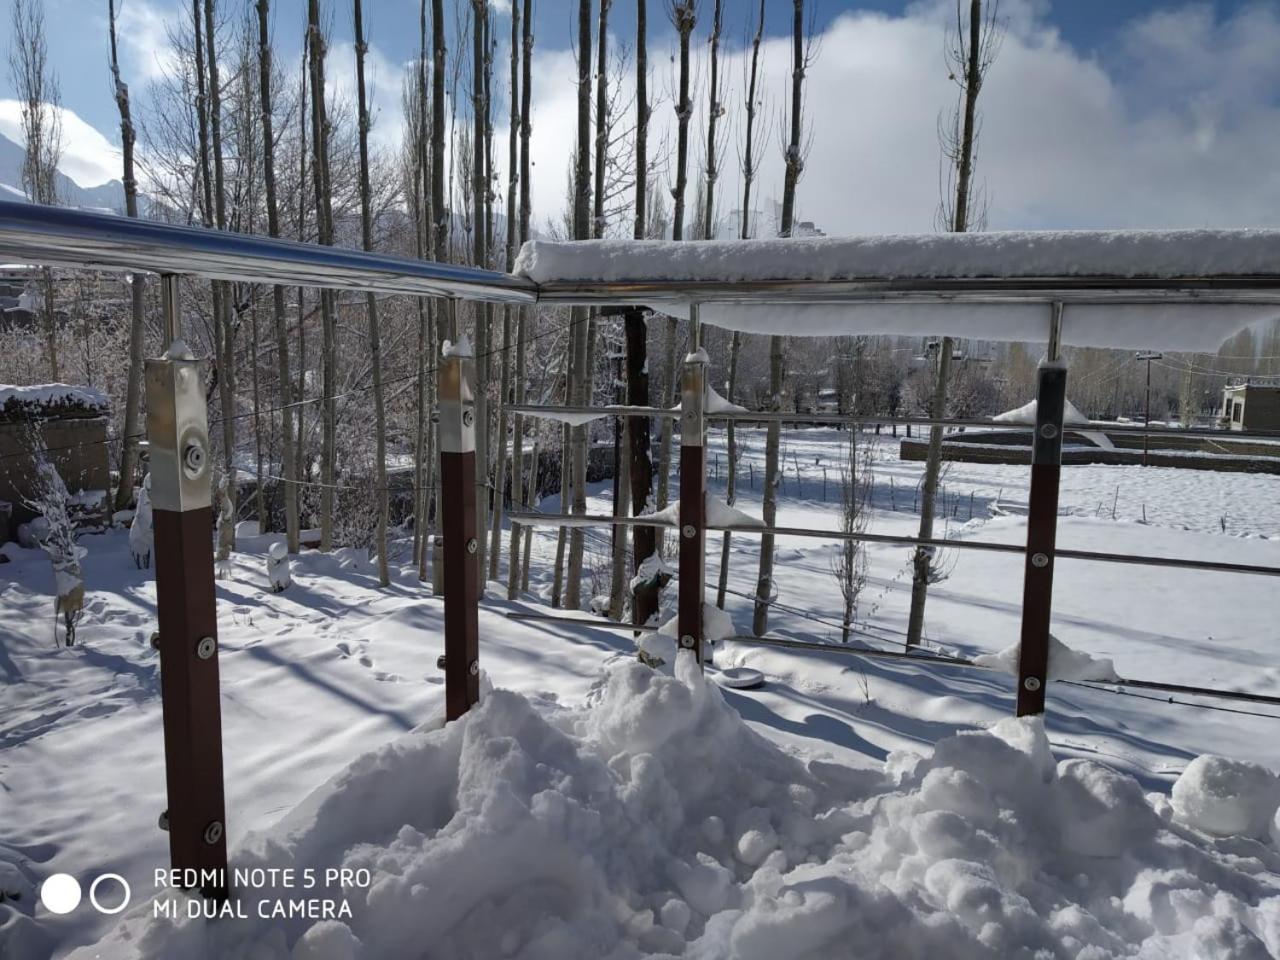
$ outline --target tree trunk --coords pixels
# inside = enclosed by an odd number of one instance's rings
[[[328,146],[329,134],[326,104],[324,71],[327,45],[320,22],[319,0],[308,0],[309,61],[311,97],[313,184],[317,214],[318,243],[328,246],[333,245],[333,227]],[[320,550],[327,552],[333,547],[333,519],[336,470],[336,332],[334,296],[332,290],[325,289],[320,292],[322,324],[322,424]]]
[[[532,0],[524,0],[521,41],[523,51],[520,93],[520,179],[519,238],[521,243],[527,241],[531,211],[529,145],[531,129],[531,67],[533,43],[532,24]],[[530,332],[530,309],[522,306],[519,310],[515,381],[516,403],[524,403],[526,398],[527,343]],[[523,480],[523,444],[524,424],[522,416],[516,415],[514,430],[513,478],[512,482],[513,502],[521,502],[526,507],[532,506],[533,498],[526,495]],[[522,568],[528,577],[520,558],[521,527],[513,522],[511,529],[509,564],[508,599],[515,600]],[[532,473],[536,481],[537,467],[535,443]],[[532,532],[525,531],[526,547]],[[516,45],[513,29],[513,57]]]
[[[284,287],[275,285],[272,300],[281,422],[282,456],[286,538],[288,551],[295,554],[299,548],[298,480],[294,452],[289,356]],[[272,94],[273,73],[269,18],[269,0],[257,0],[259,38],[259,82],[263,135],[264,177],[269,237],[280,237],[280,229],[275,167],[275,145],[273,129]],[[298,189],[304,193],[301,180]]]
[[[375,416],[375,472],[377,511],[375,538],[380,586],[390,585],[388,557],[388,509],[389,495],[386,470],[385,423],[385,410],[381,366],[381,343],[377,299],[372,291],[367,296],[368,332]],[[372,205],[368,150],[368,133],[371,125],[367,101],[364,62],[367,48],[364,36],[361,0],[353,0],[353,7],[357,76],[362,241],[365,251],[372,251]]]
[[[472,0],[472,140],[473,261],[477,268],[488,266],[488,220],[486,202],[489,187],[486,172],[488,151],[487,98],[487,64],[489,59],[485,39],[488,17],[486,0]],[[482,532],[487,530],[489,492],[489,427],[488,404],[491,306],[487,303],[474,303],[474,319],[476,368],[475,412],[476,440],[475,475],[478,542],[479,546],[478,562],[481,572],[479,588],[482,597],[485,587],[485,539]]]
[[[450,258],[449,243],[452,210],[445,205],[444,191],[446,178],[445,145],[449,135],[445,117],[445,79],[448,25],[445,18],[443,0],[432,0],[431,172],[431,215],[433,219],[431,251],[433,260],[446,263]],[[435,346],[438,351],[451,335],[453,303],[442,304],[437,301],[435,307]],[[433,594],[443,595],[443,563],[440,549],[433,535],[431,545]],[[441,507],[439,448],[438,441],[432,461],[431,495],[435,505],[435,518],[438,523]]]
[[[970,0],[969,45],[959,47],[966,55],[960,69],[964,103],[962,126],[958,151],[954,156],[957,176],[953,218],[949,226],[953,232],[967,232],[971,212],[969,207],[976,125],[976,106],[984,72],[991,61],[984,59],[983,17],[981,0]],[[913,554],[913,582],[907,638],[907,646],[917,646],[923,638],[924,612],[928,587],[933,575],[933,551],[918,545]],[[936,425],[931,427],[923,486],[919,538],[926,539],[933,537],[935,501],[941,471],[943,427]],[[941,341],[937,378],[932,401],[931,416],[938,418],[946,417],[947,389],[954,346],[951,339],[944,336]]]
[[[145,281],[143,273],[134,273],[130,280],[132,312],[129,347],[129,362],[123,442],[120,465],[120,477],[115,498],[115,510],[125,510],[132,499],[137,463],[138,442],[140,438],[140,417],[145,325]],[[132,122],[128,86],[121,81],[117,53],[115,1],[109,0],[109,22],[111,53],[111,68],[116,101],[120,116],[123,163],[123,184],[127,217],[138,218],[137,187],[134,166],[135,129]]]
[[[591,105],[592,83],[591,56],[592,33],[590,0],[580,0],[578,14],[578,103],[573,222],[575,240],[590,239],[591,187]],[[574,347],[571,353],[570,387],[567,402],[572,405],[589,406],[592,398],[591,341],[592,326],[587,308],[573,308],[571,315]],[[586,483],[589,425],[579,424],[571,428],[572,509],[575,515],[586,514]],[[568,568],[565,601],[567,608],[578,609],[581,602],[584,545],[582,528],[574,527],[569,532]]]
[[[779,236],[790,237],[793,231],[796,189],[802,168],[802,128],[803,82],[806,66],[804,35],[804,0],[794,0],[792,47],[793,59],[790,116],[790,137],[784,157],[785,166],[782,214]],[[773,578],[774,562],[774,539],[772,533],[762,536],[757,588],[752,627],[757,636],[768,631],[769,604],[777,594]],[[776,520],[778,487],[780,480],[780,424],[775,421],[768,425],[766,436],[766,458],[763,499],[763,522],[771,529]],[[770,409],[780,411],[785,378],[783,336],[770,337]]]

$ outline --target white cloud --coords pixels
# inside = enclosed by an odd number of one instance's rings
[[[1272,159],[1280,152],[1280,57],[1280,20],[1274,7],[1254,6],[1219,21],[1205,5],[1164,11],[1132,23],[1117,37],[1113,61],[1084,56],[1067,45],[1044,19],[1045,4],[1005,0],[1008,34],[984,90],[978,173],[990,196],[990,228],[1273,225],[1280,216],[1280,176]],[[813,141],[798,196],[801,214],[832,234],[931,231],[938,202],[939,172],[938,117],[956,102],[942,59],[943,29],[954,8],[945,0],[913,5],[905,17],[848,13],[828,26],[806,79],[806,126]],[[542,51],[534,62],[533,195],[538,223],[564,206],[565,174],[575,142],[576,72],[568,51]],[[764,121],[769,135],[756,194],[766,201],[781,194],[782,168],[777,127],[790,73],[789,41],[775,36],[762,47],[768,108]],[[744,51],[728,56],[721,73],[729,80],[729,140],[723,161],[719,210],[735,208]],[[650,144],[666,136],[674,144],[674,118],[670,99],[655,105]],[[652,90],[670,89],[668,51],[651,49]],[[702,137],[694,136],[689,182],[701,161]]]
[[[160,7],[146,0],[129,0],[117,6],[117,34],[119,41],[122,70],[126,78],[133,78],[134,82],[159,80],[172,73],[176,62],[176,54],[169,40],[169,21],[178,14],[175,10]],[[106,20],[104,16],[102,29],[106,30]]]
[[[394,62],[372,43],[368,47],[365,58],[366,86],[372,122],[370,141],[373,148],[387,151],[398,150],[404,139],[404,123],[401,96],[405,77],[412,64]],[[344,104],[349,104],[354,115],[357,102],[357,82],[355,48],[351,42],[335,42],[329,47],[325,68],[325,85],[329,96]]]
[[[62,137],[62,154],[59,164],[59,170],[82,187],[91,187],[122,177],[121,151],[101,133],[68,108],[63,107],[59,109]],[[22,146],[25,142],[21,122],[21,103],[15,99],[0,100],[0,134]]]

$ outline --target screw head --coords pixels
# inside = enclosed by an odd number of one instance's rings
[[[694,648],[696,644],[695,638],[692,635],[687,634],[680,636],[680,643],[681,647],[688,649]]]
[[[478,552],[478,541],[474,538],[470,538],[466,544],[466,552],[473,555]]]
[[[446,669],[446,659],[445,655],[439,655],[436,662],[437,669],[442,670],[442,671]]]
[[[468,671],[471,676],[478,676],[480,670],[478,661],[472,660],[469,666]]]
[[[167,809],[160,813],[157,824],[159,829],[167,832],[169,829],[169,815]]]
[[[1047,566],[1049,562],[1049,558],[1045,553],[1034,553],[1031,559],[1032,565],[1037,568],[1043,568]]]
[[[1039,431],[1041,436],[1046,439],[1052,439],[1057,436],[1058,432],[1057,426],[1051,423],[1046,423],[1041,426]]]
[[[182,459],[183,468],[189,477],[196,478],[204,469],[206,461],[206,453],[203,446],[198,442],[193,441],[188,443],[183,452]]]
[[[464,426],[471,427],[474,422],[474,413],[470,410],[463,410],[462,419]]]
[[[216,640],[212,637],[203,637],[198,642],[196,648],[197,657],[202,660],[207,660],[213,657],[217,648]]]
[[[697,532],[696,528],[690,524],[685,524],[682,529],[682,534],[685,538],[690,539],[694,538]]]
[[[160,648],[160,633],[157,631],[152,633],[149,639],[149,643],[151,648],[158,651]]]
[[[1027,691],[1032,692],[1038,691],[1041,687],[1041,682],[1037,677],[1029,676],[1023,680],[1023,686]]]
[[[213,845],[219,842],[222,838],[224,834],[224,827],[221,821],[214,820],[209,822],[204,831],[203,836],[204,842],[209,845]]]

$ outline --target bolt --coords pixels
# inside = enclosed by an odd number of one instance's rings
[[[436,663],[437,669],[442,670],[442,671],[446,669],[446,659],[445,655],[440,655],[437,659]]]
[[[1032,565],[1037,568],[1043,568],[1047,566],[1049,562],[1049,559],[1047,555],[1043,553],[1034,553],[1031,559]]]
[[[1040,435],[1046,439],[1052,439],[1057,436],[1058,428],[1053,423],[1046,423],[1040,427]]]
[[[160,634],[158,631],[152,633],[149,640],[151,648],[158,651],[160,648]]]
[[[683,648],[690,649],[694,648],[696,644],[696,640],[694,636],[687,634],[681,636],[680,643]]]
[[[478,676],[480,670],[478,661],[472,660],[468,669],[470,676]]]
[[[469,427],[473,425],[474,421],[474,413],[470,410],[464,410],[462,415],[463,425]]]
[[[213,657],[217,648],[216,640],[212,637],[205,637],[200,639],[196,647],[196,653],[198,658],[202,660],[207,660]]]
[[[204,469],[206,456],[203,446],[198,442],[191,442],[184,448],[182,461],[184,469],[188,475],[193,478],[197,477]]]
[[[1023,680],[1023,686],[1027,691],[1032,692],[1038,691],[1041,687],[1041,682],[1037,677],[1029,676]]]
[[[466,552],[473,555],[478,552],[478,541],[474,538],[470,538],[466,544]]]
[[[687,539],[691,539],[696,536],[697,532],[696,528],[690,524],[685,524],[682,529],[682,535]]]
[[[169,831],[169,815],[167,810],[163,810],[158,817],[158,828],[163,831]]]
[[[213,820],[206,827],[203,834],[203,838],[206,844],[211,845],[217,844],[222,838],[224,833],[224,827],[221,821]]]

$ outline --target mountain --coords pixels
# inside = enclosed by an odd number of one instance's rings
[[[60,205],[100,212],[121,213],[124,209],[124,195],[122,182],[115,180],[92,187],[82,187],[59,171],[57,188]],[[0,200],[26,199],[22,187],[22,171],[25,152],[21,145],[0,134]]]

